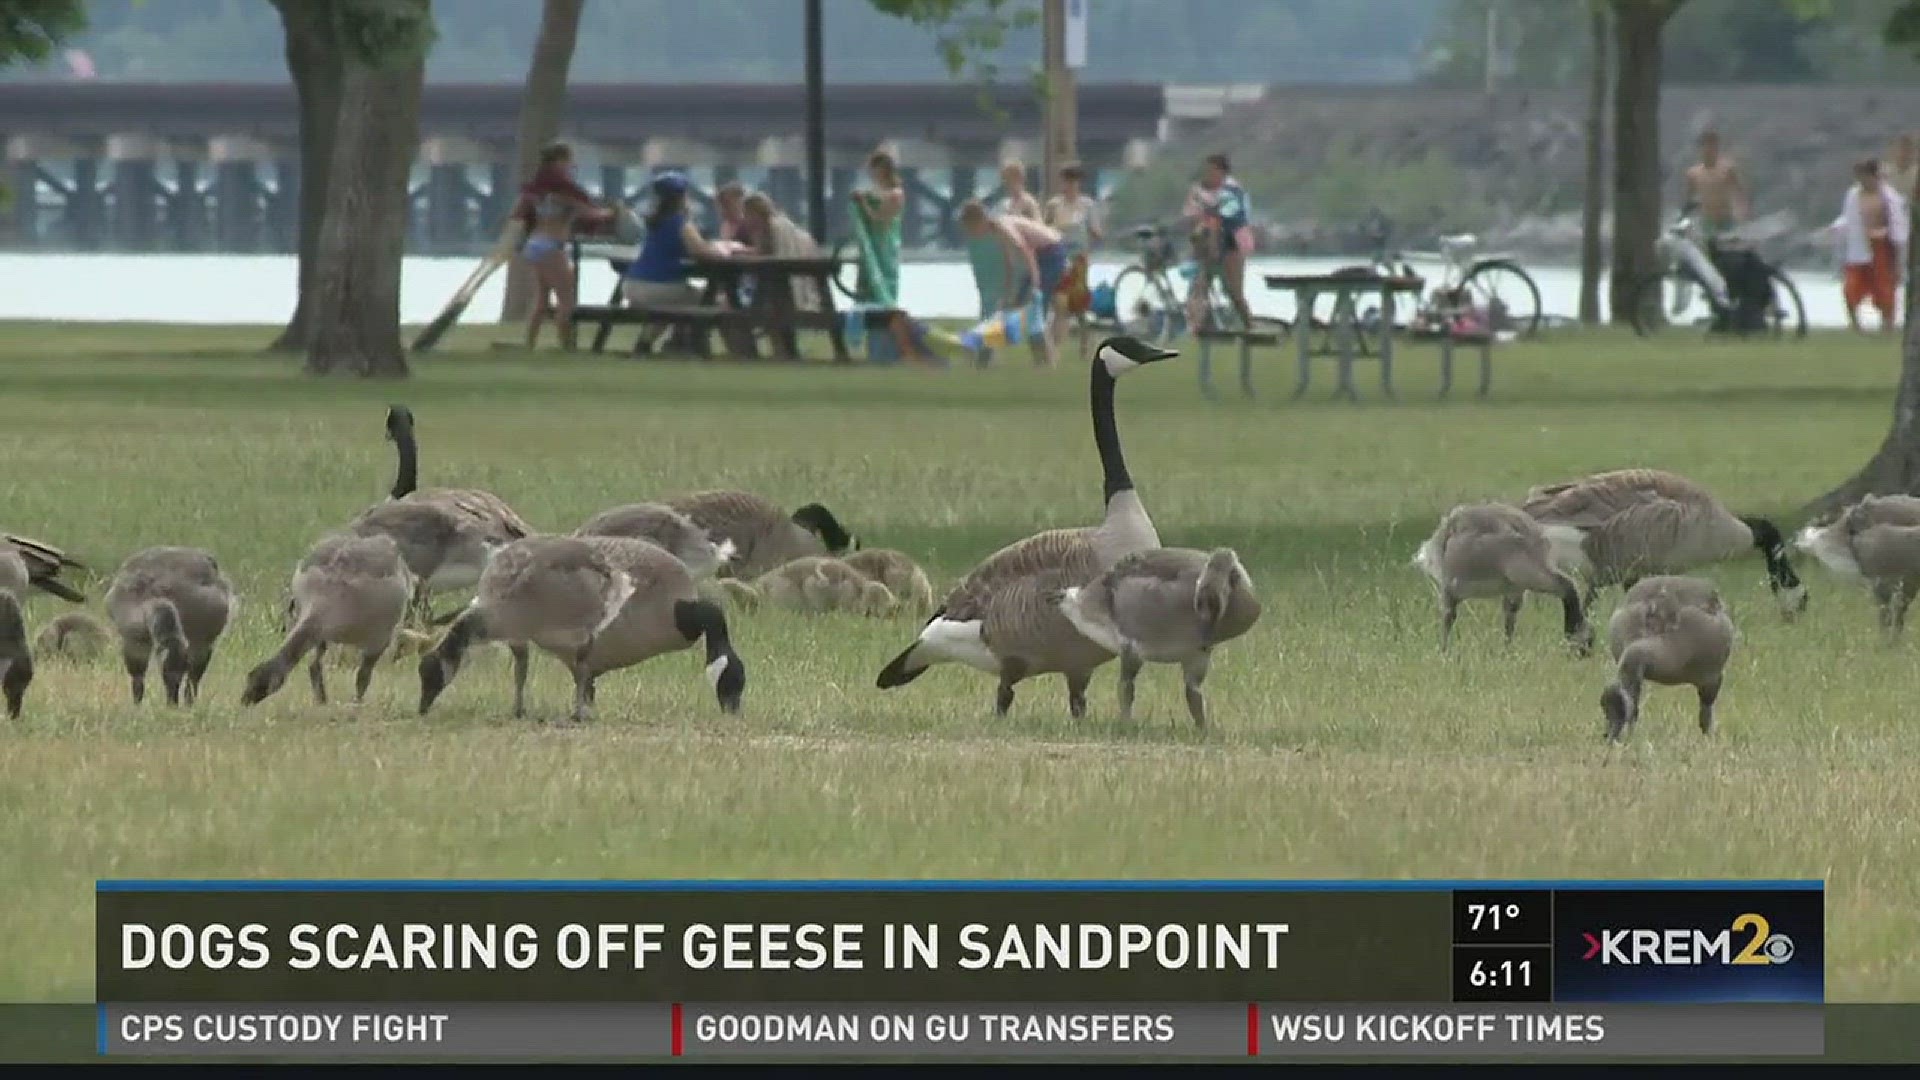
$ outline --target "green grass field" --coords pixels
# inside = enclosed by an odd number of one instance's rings
[[[1500,352],[1493,399],[1434,403],[1431,353],[1403,352],[1400,404],[1380,402],[1369,365],[1361,405],[1329,402],[1330,366],[1304,404],[1287,404],[1291,359],[1261,358],[1262,401],[1201,399],[1190,356],[1142,372],[1119,387],[1121,428],[1140,489],[1168,544],[1237,546],[1267,604],[1261,625],[1220,652],[1209,685],[1215,730],[1192,731],[1172,668],[1149,668],[1134,728],[1115,723],[1113,666],[1096,678],[1088,720],[1070,721],[1058,678],[1024,683],[1012,717],[994,720],[990,679],[956,667],[882,694],[874,674],[916,631],[915,621],[741,613],[734,636],[752,671],[743,715],[718,714],[693,650],[603,679],[593,725],[509,721],[505,655],[489,649],[422,721],[412,665],[382,667],[367,707],[314,707],[300,678],[262,708],[238,709],[243,672],[277,646],[276,603],[308,543],[384,494],[394,463],[381,429],[385,404],[405,400],[419,415],[424,484],[488,487],[538,526],[564,532],[606,506],[699,487],[745,487],[791,506],[820,499],[868,541],[920,556],[943,586],[996,546],[1043,527],[1096,522],[1102,506],[1086,421],[1084,361],[1036,372],[1019,356],[994,371],[664,364],[489,350],[490,329],[464,331],[403,385],[313,381],[255,352],[265,330],[0,326],[1,525],[63,545],[105,570],[147,544],[204,545],[217,553],[246,597],[195,709],[131,708],[118,660],[44,662],[21,721],[0,730],[0,1000],[91,1000],[91,882],[101,877],[187,876],[1818,877],[1830,888],[1829,997],[1843,1000],[1920,1000],[1920,726],[1912,708],[1917,638],[1889,648],[1877,634],[1870,600],[1809,565],[1810,613],[1789,627],[1773,612],[1757,557],[1716,571],[1742,630],[1712,742],[1694,729],[1690,691],[1654,692],[1632,745],[1609,754],[1597,702],[1609,668],[1565,653],[1553,605],[1535,600],[1510,651],[1499,640],[1497,605],[1468,606],[1451,657],[1438,654],[1434,594],[1407,559],[1448,506],[1606,467],[1656,465],[1698,478],[1739,509],[1798,525],[1794,509],[1851,472],[1883,435],[1897,361],[1893,344],[1829,336],[1757,347],[1581,335]],[[535,658],[535,715],[563,717],[571,690],[556,663]],[[28,609],[36,627],[65,606],[41,596]]]

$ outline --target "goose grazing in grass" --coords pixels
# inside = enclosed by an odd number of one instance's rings
[[[1601,704],[1608,723],[1607,737],[1610,742],[1621,742],[1638,718],[1645,683],[1695,686],[1699,702],[1698,724],[1703,734],[1711,735],[1715,729],[1714,708],[1735,639],[1734,624],[1712,583],[1692,577],[1656,576],[1643,579],[1631,587],[1609,623],[1609,644],[1618,667],[1616,680],[1603,691]]]
[[[659,501],[686,516],[718,542],[731,545],[731,557],[723,572],[749,580],[798,558],[815,555],[839,555],[859,547],[858,539],[848,532],[826,507],[813,502],[789,514],[767,498],[743,491],[715,490],[690,493]]]
[[[1245,634],[1258,620],[1262,608],[1236,552],[1226,547],[1209,552],[1180,548],[1157,548],[1126,555],[1087,586],[1066,588],[1058,599],[1060,609],[1082,634],[1120,656],[1119,711],[1122,722],[1131,722],[1137,676],[1146,662],[1177,664],[1182,667],[1188,711],[1198,729],[1209,723],[1202,685],[1209,671],[1214,647]]]
[[[1592,649],[1593,635],[1577,584],[1553,562],[1554,551],[1544,526],[1519,508],[1493,503],[1459,505],[1444,516],[1433,535],[1421,546],[1412,563],[1432,578],[1439,590],[1441,614],[1440,646],[1447,649],[1460,603],[1465,599],[1499,597],[1503,604],[1503,627],[1506,639],[1512,641],[1525,594],[1532,591],[1557,597],[1563,605],[1565,635],[1578,654],[1584,656]]]
[[[152,547],[131,555],[118,569],[106,596],[106,610],[120,641],[134,703],[143,701],[146,674],[154,652],[160,653],[163,680],[169,704],[192,704],[216,646],[238,606],[232,585],[210,552],[188,547]]]
[[[1794,545],[1843,577],[1867,585],[1880,607],[1881,624],[1892,635],[1903,630],[1907,609],[1920,588],[1920,498],[1899,494],[1880,496],[1869,495],[1830,518],[1804,527]]]
[[[726,538],[717,539],[683,513],[662,503],[638,503],[606,510],[596,515],[574,532],[576,536],[623,536],[651,541],[679,558],[697,579],[711,578],[734,557],[734,543]]]
[[[1790,619],[1805,609],[1808,594],[1787,557],[1784,538],[1776,525],[1765,518],[1736,516],[1701,485],[1672,473],[1645,468],[1603,472],[1577,480],[1538,487],[1531,491],[1520,508],[1544,526],[1555,551],[1554,563],[1577,568],[1589,582],[1585,600],[1589,606],[1600,588],[1617,583],[1629,588],[1644,576],[1677,574],[1758,549],[1764,561],[1770,585],[1783,614]]]
[[[311,650],[310,680],[316,701],[324,705],[327,700],[323,663],[328,646],[337,644],[359,653],[354,702],[363,702],[378,660],[390,648],[414,590],[414,579],[403,562],[398,544],[389,536],[340,534],[326,537],[314,545],[295,570],[292,585],[296,616],[280,650],[249,672],[241,704],[255,705],[281,688],[292,669]]]
[[[591,718],[598,676],[706,641],[706,672],[723,712],[738,712],[746,682],[745,665],[733,648],[726,620],[718,605],[701,598],[687,566],[667,551],[647,541],[622,537],[540,537],[517,541],[501,550],[482,576],[474,603],[454,621],[444,638],[420,660],[420,712],[424,716],[460,669],[465,651],[475,642],[492,639],[506,644],[513,657],[514,717],[523,717],[529,646],[537,646],[566,663],[575,680],[574,720]]]
[[[1148,364],[1171,359],[1179,354],[1124,335],[1101,341],[1090,365],[1089,401],[1095,445],[1103,470],[1105,520],[1097,526],[1049,530],[1007,545],[978,565],[951,590],[914,642],[884,666],[876,682],[881,690],[909,684],[933,665],[958,661],[999,677],[995,713],[1004,716],[1011,707],[1016,684],[1035,675],[1057,673],[1066,676],[1071,716],[1085,716],[1085,690],[1096,669],[1115,654],[1077,631],[1058,606],[1060,591],[1087,584],[1130,553],[1160,547],[1159,538],[1126,468],[1114,415],[1114,390],[1117,379]]]
[[[20,597],[30,586],[31,572],[25,558],[13,548],[0,546],[0,694],[4,695],[8,719],[17,719],[22,709],[25,694],[34,677],[34,669]]]
[[[85,602],[85,596],[60,579],[59,574],[66,568],[85,569],[85,565],[69,556],[62,550],[40,541],[12,533],[0,533],[0,549],[9,549],[19,556],[28,574],[30,586],[75,603]],[[16,598],[24,602],[23,594]]]

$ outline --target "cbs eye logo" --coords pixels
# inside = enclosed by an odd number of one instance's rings
[[[1735,918],[1729,928],[1713,932],[1697,929],[1606,929],[1582,934],[1588,947],[1580,959],[1612,966],[1658,965],[1693,966],[1712,964],[1753,965],[1780,965],[1792,961],[1796,945],[1788,935],[1772,932],[1768,919],[1756,913],[1744,913]]]

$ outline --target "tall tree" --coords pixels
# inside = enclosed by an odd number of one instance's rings
[[[950,71],[957,74],[971,66],[981,81],[991,81],[997,71],[993,58],[1003,46],[1010,31],[1034,25],[1039,18],[1035,0],[868,0],[875,9],[935,32],[937,49]]]
[[[1585,140],[1585,182],[1583,192],[1581,272],[1578,317],[1582,325],[1600,324],[1600,282],[1603,271],[1604,248],[1602,234],[1606,201],[1605,186],[1605,135],[1609,82],[1609,26],[1607,6],[1593,1],[1589,6],[1590,34],[1590,63]]]
[[[341,94],[308,295],[307,370],[319,374],[345,370],[365,376],[403,377],[408,373],[399,322],[400,282],[409,210],[409,175],[418,150],[420,102],[426,56],[434,36],[430,0],[340,0],[329,8],[343,57]]]
[[[1808,513],[1818,513],[1844,506],[1867,494],[1920,493],[1920,320],[1914,317],[1915,275],[1920,272],[1920,214],[1910,214],[1901,361],[1891,425],[1878,450],[1851,478],[1808,505]],[[1885,35],[1889,42],[1920,54],[1920,0],[1904,0],[1886,22]],[[1910,207],[1920,196],[1920,185],[1906,194]]]
[[[277,352],[304,353],[308,344],[309,300],[342,91],[343,58],[332,16],[325,6],[305,0],[272,0],[283,24],[287,67],[295,89],[299,118],[300,168],[297,250],[298,271],[296,308],[287,326],[269,348]]]
[[[1614,218],[1609,289],[1612,321],[1622,324],[1630,323],[1632,294],[1634,285],[1657,268],[1656,243],[1660,227],[1661,196],[1659,114],[1662,70],[1662,33],[1668,21],[1686,0],[1611,0],[1615,46],[1613,200]]]
[[[0,0],[0,67],[19,62],[36,63],[46,60],[61,43],[88,26],[81,0]],[[4,181],[0,179],[0,206],[6,205],[12,196]]]
[[[544,0],[539,31],[524,86],[516,143],[517,179],[523,185],[533,174],[541,148],[557,138],[565,104],[568,80],[585,0]],[[501,312],[502,322],[525,320],[533,307],[533,276],[524,263],[517,259],[508,264],[507,282]]]

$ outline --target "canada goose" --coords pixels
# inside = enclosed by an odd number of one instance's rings
[[[20,556],[27,571],[30,586],[75,603],[85,602],[85,597],[58,577],[65,568],[86,569],[85,565],[69,556],[62,550],[45,543],[12,533],[0,533],[0,548],[10,548]],[[26,597],[22,594],[18,597],[23,603]]]
[[[44,655],[56,655],[74,659],[91,659],[104,653],[110,636],[107,628],[88,614],[81,612],[69,612],[56,618],[43,627],[35,640],[35,652]]]
[[[4,695],[8,719],[17,719],[22,709],[25,694],[34,677],[33,658],[28,646],[25,620],[19,597],[30,586],[31,572],[24,557],[16,550],[0,545],[0,694]]]
[[[1066,588],[1058,599],[1060,609],[1079,632],[1121,657],[1119,711],[1122,722],[1131,722],[1137,676],[1146,662],[1179,664],[1183,669],[1186,703],[1197,728],[1207,727],[1207,714],[1202,685],[1209,671],[1213,647],[1247,633],[1258,619],[1262,608],[1236,552],[1226,547],[1209,552],[1180,548],[1155,548],[1126,555],[1087,586]]]
[[[597,514],[575,532],[576,536],[624,536],[651,541],[682,560],[697,579],[711,577],[732,559],[735,553],[733,541],[723,538],[717,540],[685,514],[662,503],[640,503],[610,509]]]
[[[1544,526],[1520,509],[1495,502],[1458,506],[1445,515],[1431,537],[1422,545],[1412,561],[1439,586],[1441,610],[1441,648],[1446,650],[1462,599],[1499,596],[1502,600],[1504,636],[1511,642],[1525,594],[1531,591],[1557,596],[1563,604],[1565,634],[1577,653],[1584,656],[1591,650],[1594,636],[1575,582],[1553,563],[1553,548]]]
[[[143,701],[146,674],[153,652],[161,653],[162,675],[169,704],[192,703],[212,655],[238,604],[232,586],[211,553],[199,549],[180,547],[152,547],[133,554],[119,567],[106,596],[106,610],[118,634],[135,704]]]
[[[1644,683],[1695,686],[1699,700],[1699,725],[1703,734],[1711,735],[1714,729],[1714,706],[1735,638],[1733,623],[1713,584],[1695,577],[1657,576],[1643,579],[1630,588],[1609,624],[1610,649],[1618,665],[1617,679],[1603,691],[1601,703],[1608,722],[1607,739],[1618,743],[1638,718]]]
[[[896,598],[886,585],[867,576],[840,559],[829,556],[810,556],[794,560],[762,575],[751,586],[764,601],[792,610],[810,613],[846,612],[873,617],[889,616],[897,606]]]
[[[249,672],[241,704],[254,705],[280,689],[290,671],[310,649],[313,654],[309,675],[316,701],[324,705],[327,700],[323,664],[328,645],[338,644],[360,653],[355,685],[355,703],[363,701],[376,664],[392,643],[413,592],[413,578],[403,562],[398,544],[387,535],[364,536],[337,534],[318,540],[296,569],[291,582],[297,616],[280,649]]]
[[[699,596],[693,577],[682,562],[657,545],[636,538],[596,537],[532,537],[503,547],[483,574],[473,604],[455,620],[440,643],[420,658],[421,714],[425,714],[459,669],[465,650],[477,641],[491,639],[506,643],[514,658],[514,717],[523,717],[529,644],[538,646],[568,665],[575,679],[574,720],[590,718],[596,679],[602,674],[685,648],[705,638],[707,657],[706,671],[723,712],[737,712],[745,686],[745,665],[732,647],[725,618],[719,607]]]
[[[1004,716],[1012,704],[1015,684],[1036,674],[1061,673],[1067,680],[1070,715],[1085,715],[1085,690],[1093,672],[1114,654],[1079,633],[1053,599],[1060,590],[1087,584],[1127,554],[1160,546],[1158,535],[1127,470],[1112,409],[1116,379],[1145,365],[1179,355],[1124,335],[1101,341],[1090,365],[1089,403],[1095,444],[1102,464],[1105,519],[1099,526],[1049,530],[1008,545],[987,558],[954,586],[913,643],[884,666],[876,681],[881,690],[908,684],[935,663],[959,662],[999,676],[995,713]]]
[[[417,469],[418,455],[414,416],[407,406],[395,405],[389,408],[386,420],[387,438],[395,443],[398,461],[395,481],[390,493],[391,499],[430,503],[443,506],[472,518],[482,526],[491,538],[502,544],[534,534],[535,530],[503,500],[488,491],[476,489],[433,488],[423,489],[417,488]]]
[[[840,555],[860,545],[825,506],[812,502],[789,515],[768,499],[744,491],[716,490],[684,494],[659,501],[682,513],[720,542],[732,543],[732,557],[722,572],[749,580],[797,558],[812,555]]]
[[[1579,480],[1533,488],[1520,508],[1543,524],[1554,547],[1556,564],[1580,568],[1589,583],[1585,599],[1589,606],[1599,588],[1617,583],[1629,588],[1641,577],[1658,574],[1674,574],[1758,548],[1765,562],[1771,588],[1784,615],[1790,618],[1806,608],[1807,592],[1787,558],[1784,540],[1777,526],[1765,518],[1735,516],[1699,484],[1672,473],[1647,469],[1627,469],[1596,474]]]
[[[1796,539],[1795,546],[1843,576],[1867,585],[1880,605],[1882,626],[1895,635],[1903,629],[1907,609],[1920,587],[1920,497],[1899,495],[1867,496],[1830,519],[1806,526]]]
[[[932,585],[923,569],[904,553],[890,549],[870,548],[847,553],[841,558],[845,563],[866,576],[885,585],[903,607],[923,616],[935,606]]]

